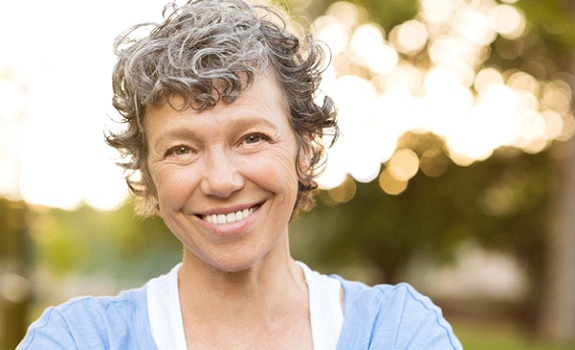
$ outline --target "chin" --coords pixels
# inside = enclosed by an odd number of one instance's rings
[[[208,265],[213,269],[226,273],[237,273],[241,272],[246,271],[255,266],[262,261],[262,257],[248,256],[241,254],[223,254],[215,258],[211,257],[195,257],[201,260]]]
[[[230,261],[220,264],[212,264],[215,268],[225,273],[239,273],[248,271],[251,268],[255,266],[257,262],[255,261],[243,261],[231,262]]]

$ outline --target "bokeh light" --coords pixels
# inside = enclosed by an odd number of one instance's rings
[[[325,171],[319,179],[320,187],[327,189],[347,185],[347,174],[360,183],[377,179],[383,191],[391,195],[400,194],[406,189],[411,178],[420,171],[427,176],[435,177],[443,175],[451,161],[459,166],[467,166],[490,157],[501,147],[515,148],[527,153],[543,152],[555,140],[563,141],[573,137],[575,126],[571,105],[572,92],[567,82],[560,78],[541,80],[546,74],[544,66],[531,59],[531,71],[543,71],[533,75],[519,68],[506,70],[485,64],[492,53],[491,46],[499,36],[506,46],[494,45],[504,59],[513,59],[524,53],[527,19],[511,0],[499,4],[493,0],[421,0],[418,16],[392,28],[388,34],[379,26],[366,20],[365,9],[346,2],[337,2],[315,24],[320,37],[333,47],[333,64],[321,89],[333,97],[340,106],[339,117],[343,137],[328,152],[329,158]],[[418,135],[433,134],[442,144],[429,148],[404,146],[398,141],[409,132]],[[348,12],[353,14],[344,21],[341,13]],[[542,45],[530,35],[531,45]]]
[[[451,162],[463,167],[486,159],[504,146],[529,153],[543,152],[556,140],[565,141],[573,137],[575,130],[572,108],[572,92],[565,75],[545,60],[545,43],[530,31],[525,13],[515,6],[516,0],[420,0],[418,13],[415,17],[386,30],[380,25],[369,21],[369,13],[363,8],[346,1],[335,2],[324,15],[314,20],[312,28],[320,41],[329,45],[333,62],[324,73],[321,89],[337,102],[342,136],[328,152],[328,164],[317,181],[324,190],[346,186],[347,190],[332,192],[334,201],[344,202],[356,192],[350,190],[349,181],[369,182],[377,179],[385,193],[401,194],[418,172],[434,177],[441,176]],[[109,72],[113,63],[112,41],[128,24],[158,20],[160,7],[150,2],[104,0],[93,5],[91,17],[70,16],[68,12],[75,6],[70,0],[58,0],[58,7],[36,0],[3,3],[0,10],[0,38],[7,49],[0,58],[0,95],[4,97],[0,110],[0,195],[22,197],[32,203],[71,208],[84,202],[101,209],[115,208],[127,195],[121,172],[112,162],[117,155],[103,144],[102,130],[115,113],[110,106]],[[401,137],[411,133],[417,135],[434,135],[440,142],[429,148],[400,144]],[[485,64],[493,53],[506,60],[522,59],[526,63],[512,70]],[[19,26],[17,13],[30,13],[27,22],[35,27],[22,30],[18,37],[11,34]],[[565,28],[549,24],[549,31],[559,32]],[[300,0],[295,5],[305,8],[310,0]],[[24,11],[25,4],[36,6],[34,12]],[[105,27],[101,25],[101,18],[107,18]],[[70,27],[87,30],[71,31]]]
[[[398,52],[411,55],[414,55],[420,52],[424,47],[427,42],[428,38],[427,30],[424,24],[416,20],[410,20],[394,28],[390,34],[390,40]]]

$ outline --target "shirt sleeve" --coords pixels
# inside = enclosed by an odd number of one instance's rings
[[[420,350],[458,350],[462,348],[450,325],[444,318],[440,309],[432,303],[430,299],[420,294],[409,285],[404,283],[393,286],[389,285],[381,285],[374,287],[369,287],[356,282],[344,282],[345,296],[344,324],[337,349],[367,349]]]
[[[397,330],[396,345],[395,349],[428,349],[433,350],[454,349],[458,350],[463,348],[453,332],[451,325],[444,319],[441,309],[432,303],[428,297],[422,295],[416,291],[408,284],[401,284],[396,287],[398,290],[397,296],[399,304],[402,305],[401,310],[396,310],[396,315],[399,320]]]
[[[123,292],[117,297],[84,297],[73,299],[61,305],[48,308],[39,319],[32,323],[17,350],[54,349],[91,349],[157,349],[150,330],[147,316],[146,295],[143,289],[132,291]]]
[[[76,349],[77,347],[68,327],[65,319],[57,309],[53,307],[47,308],[39,319],[32,323],[28,329],[26,336],[16,348],[18,350],[31,349]]]

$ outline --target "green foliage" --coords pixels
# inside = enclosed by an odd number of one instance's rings
[[[452,325],[459,338],[465,350],[482,350],[486,349],[509,350],[575,350],[575,344],[571,343],[554,343],[550,341],[536,340],[526,335],[522,332],[510,322],[464,322],[455,320]]]
[[[16,202],[0,198],[0,263],[7,261],[19,261],[20,266],[17,267],[21,269],[28,259],[26,251],[29,245],[29,241],[26,223],[27,209],[26,204],[20,201]]]
[[[378,23],[388,32],[395,26],[415,17],[418,7],[418,1],[414,0],[388,0],[384,1],[378,0],[354,0],[350,2],[363,7],[369,12],[370,19]]]
[[[532,30],[546,42],[551,43],[560,48],[575,49],[575,22],[573,19],[575,12],[575,3],[571,0],[543,0],[539,1],[527,0],[518,2],[517,6],[523,10],[526,16],[532,24]]]
[[[406,191],[398,196],[388,196],[381,191],[376,181],[369,184],[358,183],[356,196],[349,202],[336,205],[326,192],[321,192],[317,209],[293,224],[294,253],[322,265],[339,266],[353,262],[372,265],[385,272],[386,279],[394,282],[414,254],[426,253],[441,261],[449,260],[456,246],[466,240],[473,240],[488,248],[510,252],[529,268],[537,286],[541,279],[545,258],[545,232],[548,226],[551,197],[557,189],[556,160],[550,155],[555,146],[537,155],[524,154],[516,150],[499,150],[491,158],[468,167],[449,166],[448,170],[438,178],[430,178],[420,174],[411,180]],[[527,17],[526,35],[514,40],[498,37],[491,46],[489,56],[483,66],[522,70],[541,80],[570,77],[566,73],[572,72],[573,52],[575,48],[575,3],[571,0],[525,0],[514,3]],[[353,0],[349,2],[365,8],[370,20],[380,25],[388,32],[396,25],[415,17],[420,1],[403,1]],[[317,9],[326,10],[335,1],[313,2],[311,13],[318,15]]]
[[[165,272],[181,258],[181,244],[169,231],[159,218],[143,219],[135,217],[132,204],[128,203],[118,210],[110,212],[101,212],[85,206],[73,211],[54,209],[37,212],[32,222],[32,232],[36,238],[39,264],[44,264],[58,274],[63,275],[72,272],[89,274],[103,271],[119,278],[145,279]]]
[[[379,23],[385,30],[389,30],[394,26],[414,17],[418,9],[418,0],[387,0],[383,1],[379,0],[349,0],[350,3],[361,6],[367,10],[368,20]],[[324,1],[315,1],[307,8],[306,12],[313,17],[316,17],[324,14],[328,7],[339,1],[335,0],[328,0]]]
[[[484,162],[476,163],[469,167],[459,167],[452,164],[441,178],[431,178],[421,174],[412,179],[404,192],[397,196],[386,195],[375,181],[366,184],[358,182],[356,196],[348,203],[336,204],[330,199],[327,192],[320,193],[317,208],[293,224],[292,237],[298,242],[294,247],[296,256],[302,254],[321,265],[340,266],[360,260],[376,267],[384,273],[388,282],[398,282],[405,267],[415,253],[423,253],[433,257],[437,261],[449,261],[456,247],[466,240],[473,240],[491,249],[507,251],[517,256],[530,267],[534,274],[539,273],[541,254],[550,195],[555,179],[553,164],[548,154],[528,155],[520,153],[509,155],[503,150]],[[307,245],[299,237],[313,235],[313,239],[306,239]],[[299,253],[306,247],[315,254]]]

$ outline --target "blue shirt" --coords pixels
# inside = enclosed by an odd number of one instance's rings
[[[380,285],[369,287],[361,283],[342,280],[345,294],[344,315],[344,323],[338,345],[337,350],[352,349],[435,350],[462,349],[462,346],[454,334],[450,325],[443,317],[440,309],[432,303],[430,299],[420,294],[407,284],[403,283],[394,286],[390,285]]]
[[[344,315],[344,322],[337,349],[341,350],[360,349],[388,349],[433,350],[462,349],[461,345],[439,309],[426,297],[420,294],[407,284],[368,286],[358,282],[347,281],[336,276],[341,282],[345,292]],[[37,321],[30,326],[26,335],[17,349],[157,349],[148,323],[146,290],[145,286],[138,289],[124,291],[115,297],[86,297],[76,298],[58,306],[48,308]]]

